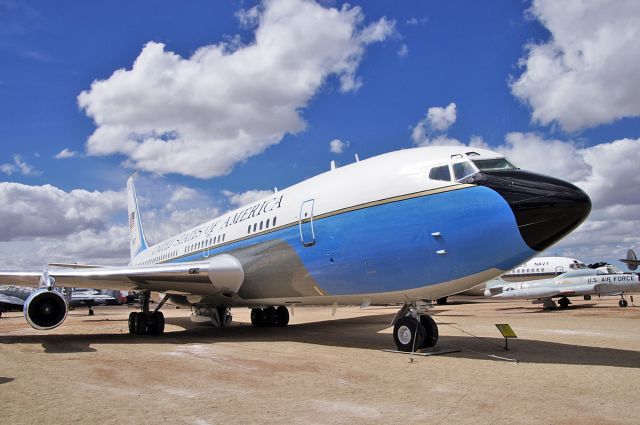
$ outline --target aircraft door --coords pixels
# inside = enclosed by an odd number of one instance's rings
[[[315,236],[313,224],[313,213],[314,199],[309,199],[311,200],[304,201],[301,206],[299,220],[299,229],[301,240],[303,246],[308,247],[315,245]]]
[[[560,275],[560,274],[564,273],[564,270],[562,266],[557,266],[555,269],[556,275]]]

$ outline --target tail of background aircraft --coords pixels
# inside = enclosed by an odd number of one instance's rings
[[[138,254],[148,248],[141,222],[133,177],[136,175],[137,171],[128,177],[127,184],[128,206],[129,238],[131,261]]]
[[[638,266],[638,260],[635,253],[631,248],[627,252],[626,262],[625,260],[620,260],[624,262],[625,262],[630,270],[636,270]]]

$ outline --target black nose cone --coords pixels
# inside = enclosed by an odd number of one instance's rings
[[[462,182],[486,186],[496,191],[507,201],[513,212],[521,235],[528,246],[537,251],[542,251],[562,238],[574,229],[586,219],[591,209],[591,201],[587,194],[575,186],[560,179],[520,170],[506,170],[504,171],[485,171],[468,177]]]

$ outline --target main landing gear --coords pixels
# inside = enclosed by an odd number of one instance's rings
[[[438,340],[439,334],[437,325],[434,320],[430,316],[426,314],[427,306],[420,306],[415,303],[410,304],[405,304],[396,315],[393,335],[398,351],[408,352],[412,352],[422,348],[426,348],[435,346]]]
[[[624,308],[628,306],[628,302],[627,301],[624,297],[624,294],[621,294],[621,299],[618,303],[619,307]]]
[[[167,294],[158,305],[153,312],[149,312],[149,307],[150,291],[145,291],[140,294],[140,299],[142,306],[142,312],[131,312],[129,316],[128,323],[129,333],[137,335],[160,335],[164,332],[165,322],[163,313],[159,311],[168,298]]]
[[[559,307],[562,308],[567,308],[571,303],[571,302],[567,297],[563,297],[558,300]]]
[[[254,327],[284,327],[288,325],[289,319],[289,314],[288,309],[284,306],[280,306],[276,308],[272,306],[265,308],[255,308],[251,309],[251,322]]]

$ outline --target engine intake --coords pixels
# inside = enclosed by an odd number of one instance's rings
[[[40,330],[47,330],[55,328],[64,322],[67,316],[68,308],[67,301],[63,295],[53,290],[40,289],[31,294],[27,299],[24,304],[23,310],[25,318],[30,325],[35,329]]]

